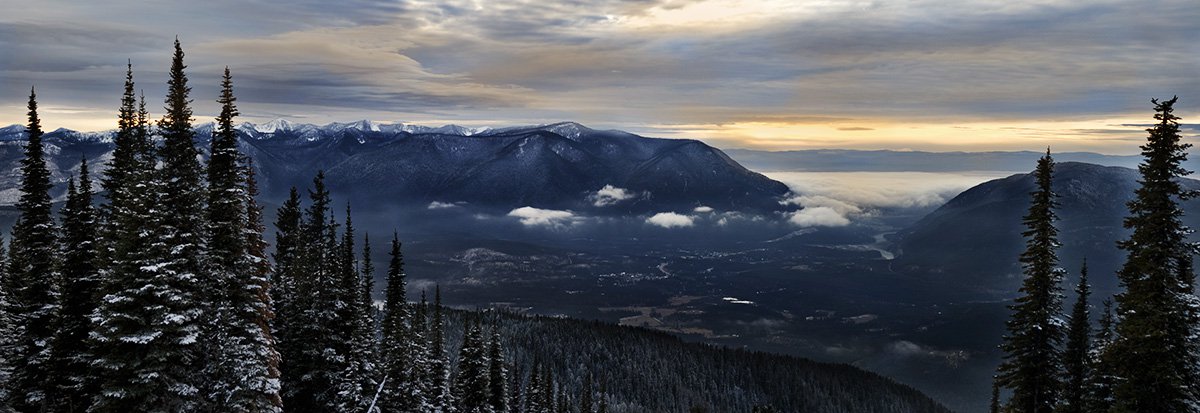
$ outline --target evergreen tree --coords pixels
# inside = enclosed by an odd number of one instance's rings
[[[302,214],[298,190],[292,186],[288,198],[277,211],[274,225],[276,229],[274,251],[271,256],[275,264],[272,276],[271,295],[274,299],[274,309],[275,319],[272,325],[272,332],[278,343],[277,347],[280,357],[279,366],[282,396],[290,410],[290,401],[297,400],[300,396],[294,393],[294,389],[300,388],[301,372],[296,361],[303,359],[303,349],[306,344],[295,332],[303,318],[300,303],[302,299],[298,284],[304,277],[302,264],[304,240],[301,230],[301,220]]]
[[[1022,294],[1010,308],[1014,312],[1007,324],[1008,332],[1001,347],[1005,354],[1004,362],[999,367],[999,381],[1003,386],[1012,390],[1012,397],[1006,406],[1014,412],[1029,413],[1051,413],[1057,404],[1061,388],[1062,355],[1059,346],[1063,339],[1063,326],[1060,318],[1062,303],[1061,283],[1064,271],[1057,267],[1058,232],[1054,225],[1056,219],[1056,196],[1051,187],[1054,163],[1048,152],[1039,161],[1034,174],[1037,190],[1032,193],[1032,203],[1024,219],[1026,248],[1019,258],[1026,277],[1020,290]]]
[[[1178,178],[1191,173],[1180,166],[1190,145],[1180,142],[1178,118],[1173,112],[1177,97],[1166,101],[1154,100],[1157,124],[1149,130],[1148,142],[1141,147],[1144,160],[1139,166],[1141,187],[1136,190],[1134,199],[1128,203],[1130,214],[1123,224],[1132,231],[1130,238],[1119,243],[1119,247],[1128,253],[1126,261],[1117,274],[1125,290],[1116,296],[1118,317],[1117,336],[1106,354],[1111,369],[1118,378],[1114,392],[1113,412],[1175,412],[1196,411],[1196,399],[1192,386],[1199,379],[1196,374],[1197,358],[1192,344],[1196,312],[1191,280],[1180,280],[1180,259],[1191,259],[1196,248],[1185,240],[1190,231],[1180,222],[1183,212],[1178,202],[1190,195],[1181,188]]]
[[[515,370],[512,375],[512,380],[510,387],[508,406],[508,413],[520,413],[524,412],[523,403],[523,372],[519,370]]]
[[[991,398],[989,404],[989,413],[999,413],[1001,408],[1000,401],[1000,389],[998,383],[994,380],[992,384],[991,391]]]
[[[500,332],[498,327],[493,327],[492,333],[488,348],[487,358],[489,363],[488,370],[488,402],[493,412],[502,413],[507,411],[507,393],[506,386],[508,381],[507,376],[506,364],[504,358]]]
[[[176,385],[192,361],[192,357],[180,357],[180,347],[194,344],[191,340],[179,341],[186,319],[166,317],[175,304],[167,301],[179,295],[162,270],[163,242],[146,234],[157,234],[160,214],[154,213],[161,190],[154,168],[155,159],[150,142],[149,125],[144,96],[138,101],[136,109],[130,108],[133,86],[131,71],[127,75],[114,156],[104,182],[110,201],[105,216],[105,236],[101,254],[107,258],[101,281],[101,300],[92,320],[94,328],[90,336],[97,357],[92,363],[99,388],[89,410],[97,412],[160,411],[180,411],[190,408],[191,390],[186,383]]]
[[[7,349],[9,344],[15,340],[15,333],[12,320],[8,313],[9,306],[8,295],[8,289],[12,287],[9,283],[6,249],[2,237],[0,237],[0,349]],[[9,379],[11,374],[11,361],[7,355],[0,355],[0,407],[7,408]]]
[[[608,413],[608,400],[607,379],[603,379],[601,383],[598,394],[599,400],[598,408],[597,409],[597,413]]]
[[[468,321],[463,338],[458,361],[458,366],[452,388],[455,405],[455,412],[462,413],[478,413],[491,411],[489,385],[489,377],[487,351],[483,342],[481,329],[478,321]]]
[[[99,338],[116,347],[104,350],[113,359],[102,361],[106,369],[101,391],[102,399],[92,408],[97,411],[191,411],[205,407],[203,370],[208,356],[202,323],[214,289],[204,287],[215,285],[203,265],[204,217],[200,167],[191,124],[192,114],[182,49],[176,39],[165,103],[165,115],[158,123],[164,141],[159,153],[163,165],[149,182],[142,181],[152,193],[146,207],[149,232],[133,235],[151,239],[134,266],[137,276],[122,281],[113,297],[106,297],[103,301],[130,299],[129,303],[114,303],[113,308],[101,312]]]
[[[54,393],[49,400],[53,410],[65,412],[82,412],[91,402],[91,397],[94,393],[94,381],[90,379],[90,361],[94,355],[88,337],[91,327],[90,317],[95,310],[98,298],[95,294],[99,286],[96,264],[97,226],[95,209],[92,204],[93,193],[86,158],[80,162],[79,183],[77,188],[74,179],[69,180],[66,204],[62,210],[62,258],[60,273],[61,279],[58,283],[59,299],[59,310],[51,357],[49,376],[55,381],[51,389]]]
[[[379,385],[375,362],[375,333],[370,291],[373,290],[373,275],[364,272],[360,275],[354,264],[353,241],[353,229],[348,206],[347,211],[345,238],[342,244],[344,250],[343,263],[352,274],[344,282],[349,283],[344,288],[343,297],[350,318],[345,321],[350,327],[349,335],[344,338],[347,344],[346,363],[341,379],[339,394],[342,411],[365,411],[370,405]],[[373,266],[370,262],[369,247],[364,247],[364,268],[369,268],[373,273]]]
[[[403,256],[398,235],[394,233],[390,251],[386,279],[384,310],[382,325],[382,361],[385,373],[390,378],[385,393],[386,406],[389,410],[404,411],[416,411],[426,408],[421,376],[424,348],[419,326],[414,317],[423,318],[423,314],[419,315],[410,314],[409,307],[406,301],[406,276],[404,270]]]
[[[1087,412],[1106,412],[1111,408],[1113,400],[1113,388],[1115,384],[1116,378],[1105,358],[1105,354],[1115,339],[1115,321],[1112,300],[1105,299],[1103,306],[1103,311],[1100,316],[1090,355],[1092,367],[1089,372],[1089,378],[1085,381],[1088,385],[1088,391],[1085,402]]]
[[[344,344],[337,341],[344,326],[340,325],[336,305],[339,291],[337,264],[339,247],[335,239],[336,230],[330,211],[330,195],[325,185],[323,172],[318,172],[309,191],[310,204],[301,221],[296,268],[293,274],[295,315],[293,319],[285,322],[289,343],[283,347],[291,354],[284,354],[282,372],[285,384],[284,404],[290,410],[305,412],[337,412],[338,385],[345,363]]]
[[[544,413],[546,408],[544,405],[545,397],[543,393],[544,388],[542,384],[542,370],[540,362],[535,360],[529,374],[529,378],[526,385],[524,411],[531,413]]]
[[[1090,294],[1088,282],[1088,268],[1085,260],[1080,271],[1080,279],[1076,289],[1077,298],[1072,310],[1067,332],[1067,340],[1063,356],[1065,375],[1063,382],[1062,406],[1059,410],[1065,413],[1082,413],[1087,411],[1085,401],[1088,387],[1087,380],[1090,375],[1091,364],[1089,359],[1091,327],[1088,300]]]
[[[234,314],[240,314],[245,341],[240,342],[247,358],[242,370],[246,372],[236,399],[243,401],[247,411],[256,412],[282,412],[282,403],[280,383],[280,355],[277,349],[277,343],[271,331],[271,323],[274,318],[271,281],[271,266],[267,256],[267,245],[262,236],[265,229],[262,219],[262,208],[256,201],[259,191],[253,164],[249,163],[245,166],[246,192],[245,201],[246,217],[244,234],[246,250],[241,267],[245,269],[244,286],[246,303]]]
[[[242,156],[237,147],[238,138],[233,119],[238,115],[230,71],[226,68],[223,76],[221,93],[217,101],[222,105],[211,140],[210,158],[207,167],[208,184],[205,234],[207,238],[207,268],[213,281],[223,288],[211,295],[207,303],[216,322],[210,324],[207,334],[212,341],[206,368],[211,382],[207,390],[213,410],[234,412],[281,411],[277,385],[272,376],[276,355],[270,332],[262,327],[268,325],[270,318],[266,257],[262,256],[261,245],[256,245],[257,252],[250,252],[250,242],[261,242],[261,222],[251,222],[249,215],[257,208],[246,187],[249,174],[242,164]]]
[[[429,345],[426,390],[428,394],[427,399],[434,413],[450,410],[449,377],[449,362],[445,347],[445,340],[443,310],[439,285],[435,289],[435,299],[429,335]]]
[[[580,393],[580,413],[592,413],[594,405],[593,396],[593,386],[591,373],[584,376],[583,386]]]
[[[19,188],[20,196],[16,206],[18,217],[11,234],[8,275],[6,285],[8,304],[7,311],[14,334],[4,350],[12,369],[7,386],[10,406],[17,411],[43,411],[50,407],[47,389],[53,387],[53,378],[47,374],[58,303],[55,284],[59,277],[57,273],[57,228],[51,215],[50,174],[44,159],[43,134],[37,109],[36,93],[31,89],[28,106],[27,142],[25,146],[25,155],[20,164],[21,174]]]

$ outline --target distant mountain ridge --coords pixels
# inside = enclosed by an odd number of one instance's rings
[[[765,151],[742,149],[724,149],[726,153],[747,167],[757,171],[768,172],[794,171],[801,172],[932,172],[993,171],[1026,172],[1045,152],[1031,151],[942,152],[914,151],[827,149],[783,151]],[[1110,155],[1088,152],[1055,152],[1055,159],[1061,162],[1080,162],[1108,166],[1135,168],[1142,159],[1141,155]],[[1185,166],[1191,169],[1200,169],[1200,159],[1191,159]]]
[[[237,127],[242,151],[255,160],[265,195],[274,199],[285,195],[289,186],[307,187],[316,171],[325,170],[329,184],[359,206],[426,205],[434,203],[504,209],[528,206],[553,209],[592,210],[598,213],[612,213],[687,210],[703,205],[723,210],[780,210],[779,198],[789,192],[786,186],[745,168],[719,150],[696,140],[648,138],[620,131],[598,131],[573,122],[479,130],[455,125],[431,127],[399,123],[383,124],[366,120],[320,126],[280,120],[260,124],[244,123]],[[107,160],[115,131],[81,132],[60,128],[45,135],[55,182],[63,182],[82,156],[101,166]],[[16,185],[15,165],[22,155],[19,143],[25,139],[22,125],[0,128],[0,167],[7,166],[0,171],[0,203],[11,203]],[[207,123],[196,126],[198,146],[205,150],[214,125]],[[609,188],[616,196],[597,203],[600,189]]]
[[[1029,208],[1029,193],[1035,189],[1033,177],[1026,173],[986,182],[966,190],[898,235],[898,254],[894,267],[899,270],[936,278],[952,289],[1014,293],[1021,282],[1018,255],[1024,246],[1022,218]],[[1071,272],[1070,279],[1074,279],[1083,260],[1087,259],[1091,272],[1091,282],[1099,293],[1114,293],[1118,287],[1114,273],[1124,260],[1124,252],[1116,248],[1117,241],[1129,236],[1122,224],[1128,213],[1126,203],[1133,198],[1140,176],[1134,169],[1065,161],[1056,166],[1052,189],[1059,195],[1057,212],[1061,220],[1056,223],[1063,246],[1060,250],[1061,266]],[[1184,202],[1184,222],[1194,228],[1200,225],[1200,199]],[[1182,183],[1186,189],[1200,189],[1200,181],[1185,178]]]

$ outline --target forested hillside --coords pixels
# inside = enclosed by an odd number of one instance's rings
[[[507,344],[513,367],[510,375],[527,389],[530,370],[549,368],[556,382],[567,396],[568,411],[580,412],[583,392],[591,379],[596,402],[605,397],[609,412],[682,412],[686,411],[749,412],[752,408],[769,406],[780,412],[945,412],[949,411],[928,397],[911,388],[884,377],[848,365],[821,363],[794,357],[724,348],[697,343],[688,343],[668,334],[648,330],[566,318],[532,317],[494,311],[482,313],[453,312],[456,330],[464,317],[484,317],[486,323],[498,327]]]

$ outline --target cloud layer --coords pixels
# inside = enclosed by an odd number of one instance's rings
[[[846,226],[857,218],[881,208],[929,208],[939,206],[964,190],[989,180],[1011,175],[1007,172],[947,173],[903,172],[779,172],[766,175],[788,185],[794,193],[800,194],[787,199],[785,203],[805,208],[789,215],[788,221],[801,227],[824,226]]]
[[[220,0],[151,6],[139,1],[81,2],[7,0],[4,7],[23,12],[0,16],[0,122],[20,122],[22,100],[30,84],[40,84],[45,103],[65,109],[47,123],[86,129],[111,128],[126,59],[132,58],[148,96],[162,96],[172,36],[182,37],[191,67],[198,117],[213,116],[220,68],[231,66],[244,117],[251,121],[283,116],[319,123],[362,118],[440,124],[453,122],[483,126],[567,119],[657,135],[704,138],[723,146],[787,148],[812,146],[877,147],[983,145],[971,138],[980,128],[956,134],[949,125],[987,119],[1000,123],[986,127],[995,136],[1017,137],[998,144],[1035,149],[1053,141],[1067,145],[1109,145],[1133,153],[1127,141],[1099,144],[1086,137],[1114,138],[1112,127],[1063,137],[1056,122],[1145,115],[1150,96],[1200,96],[1200,62],[1194,58],[1194,40],[1200,37],[1200,3],[1189,0],[1166,0],[1147,7],[1139,1],[916,1],[902,2],[746,0],[606,0],[548,3],[529,0],[424,2]],[[1118,129],[1116,138],[1142,135],[1139,130]],[[936,130],[936,143],[921,133]]]

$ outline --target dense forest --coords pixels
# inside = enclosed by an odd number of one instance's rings
[[[234,119],[238,114],[230,71],[226,68],[218,101],[221,105],[206,161],[199,155],[182,49],[176,41],[163,117],[152,126],[144,98],[137,95],[130,63],[120,104],[115,149],[96,190],[85,159],[68,184],[65,204],[55,213],[36,93],[31,89],[17,219],[0,270],[0,412],[480,412],[581,413],[686,411],[945,412],[940,405],[910,388],[849,366],[824,364],[789,357],[687,343],[666,334],[583,321],[524,316],[489,310],[467,311],[443,307],[439,288],[409,303],[401,239],[387,233],[388,261],[379,265],[387,284],[377,289],[370,234],[356,232],[350,205],[337,205],[319,172],[304,195],[294,187],[275,215],[273,247],[264,242],[265,225],[252,165],[238,150]]]
[[[1052,185],[1055,163],[1048,150],[1034,171],[1038,189],[1031,193],[1031,205],[1024,219],[1026,247],[1020,258],[1025,277],[1018,297],[1010,307],[1012,313],[1001,348],[1005,353],[992,393],[991,412],[1049,413],[1054,412],[1200,412],[1200,301],[1196,295],[1193,261],[1199,246],[1187,239],[1194,231],[1182,223],[1183,209],[1179,203],[1198,195],[1183,188],[1178,179],[1192,173],[1183,167],[1190,145],[1181,141],[1179,118],[1173,113],[1177,97],[1163,101],[1153,99],[1156,123],[1146,131],[1150,134],[1141,148],[1144,159],[1138,168],[1141,178],[1123,225],[1132,230],[1130,237],[1117,244],[1126,253],[1125,262],[1116,275],[1123,290],[1105,303],[1096,328],[1091,325],[1090,289],[1087,262],[1081,263],[1069,314],[1064,309],[1064,286],[1069,272],[1058,264],[1057,196]]]

